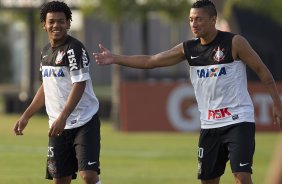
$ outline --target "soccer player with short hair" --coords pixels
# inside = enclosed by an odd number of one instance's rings
[[[142,68],[147,69],[151,68],[171,66],[187,60],[190,66],[190,79],[193,86],[200,113],[201,125],[198,154],[198,176],[202,184],[219,184],[220,178],[224,173],[227,161],[230,160],[231,167],[235,180],[237,184],[252,184],[251,174],[252,174],[253,155],[255,150],[255,132],[254,107],[247,89],[246,64],[257,74],[269,93],[273,101],[274,121],[282,127],[282,104],[273,77],[263,62],[244,37],[234,33],[220,31],[215,28],[217,17],[217,12],[214,4],[208,0],[197,0],[192,6],[189,17],[191,30],[196,38],[179,44],[171,49],[154,55],[139,55],[129,56],[112,54],[109,50],[104,48],[100,43],[101,53],[93,53],[97,63],[101,65],[116,64],[136,68]]]
[[[101,184],[99,179],[100,169],[99,165],[100,147],[100,121],[97,113],[99,108],[99,102],[93,90],[92,84],[89,72],[89,56],[83,44],[78,40],[74,38],[67,33],[71,26],[72,14],[71,10],[64,2],[52,1],[43,5],[40,11],[40,18],[43,28],[49,36],[49,43],[42,49],[40,67],[42,79],[42,84],[39,88],[33,100],[17,122],[14,127],[14,131],[16,135],[23,135],[22,131],[27,126],[29,119],[45,105],[49,120],[49,136],[48,153],[46,175],[46,179],[52,179],[54,184],[70,184],[71,180],[76,178],[76,174],[78,169],[85,184]]]

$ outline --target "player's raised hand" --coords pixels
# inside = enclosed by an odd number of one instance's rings
[[[100,47],[101,51],[100,53],[93,53],[93,55],[95,59],[97,64],[102,65],[106,65],[113,64],[114,58],[113,54],[106,48],[101,44],[99,44],[99,49]]]

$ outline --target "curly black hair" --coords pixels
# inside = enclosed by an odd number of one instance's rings
[[[217,11],[215,6],[213,2],[209,0],[197,0],[196,2],[192,4],[192,8],[205,8],[211,17],[212,16],[217,16]]]
[[[53,2],[49,2],[42,5],[40,12],[40,21],[43,22],[47,19],[46,18],[47,13],[52,12],[63,12],[65,14],[66,18],[66,20],[72,20],[72,13],[70,9],[66,3],[58,1],[51,1]]]

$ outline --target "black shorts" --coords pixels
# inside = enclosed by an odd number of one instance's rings
[[[47,159],[46,179],[60,178],[62,177],[71,176],[74,180],[77,176],[77,171],[91,170],[96,172],[100,175],[100,170],[99,166],[100,164],[99,160],[100,154],[100,121],[98,116],[96,113],[89,122],[82,126],[77,128],[71,129],[65,129],[61,135],[57,137],[50,137],[49,139]]]
[[[252,173],[252,169],[253,157],[255,149],[255,123],[244,122],[238,124],[230,125],[225,127],[210,129],[202,129],[200,135],[199,141],[198,156],[198,179],[204,180],[208,180],[213,179],[219,177],[224,173],[227,161],[230,160],[231,169],[233,173],[239,172],[243,172]]]

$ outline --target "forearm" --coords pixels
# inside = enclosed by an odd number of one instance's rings
[[[183,48],[182,44],[179,44],[171,49],[154,55],[135,55],[131,56],[117,55],[113,55],[113,62],[120,65],[127,66],[134,68],[140,68],[147,69],[160,67],[164,67],[171,66],[177,64],[185,59],[184,53],[183,52]]]
[[[265,87],[268,91],[273,101],[274,106],[280,106],[282,105],[281,102],[279,94],[274,80],[270,72],[268,71],[270,70],[266,70],[264,74],[260,76],[260,78]]]
[[[99,45],[99,46],[102,51],[101,53],[92,53],[95,58],[97,64],[102,65],[116,64],[133,68],[148,69],[152,68],[161,67],[171,66],[177,64],[185,59],[185,57],[182,43],[181,43],[169,50],[153,55],[122,55],[112,54],[109,50],[105,48],[100,44]]]
[[[61,118],[65,121],[73,111],[79,102],[84,92],[86,84],[86,81],[84,81],[82,82],[74,83],[71,91],[69,95],[66,103],[64,108],[59,117],[60,118]]]
[[[119,55],[113,55],[113,64],[119,64],[117,65],[127,66],[132,68],[136,68],[145,69],[154,68],[154,67],[150,61],[151,61],[152,56],[146,55],[135,55],[131,56]]]
[[[44,105],[45,103],[44,90],[42,85],[41,85],[33,99],[31,103],[28,107],[23,114],[23,116],[27,119],[28,119],[41,109]]]

